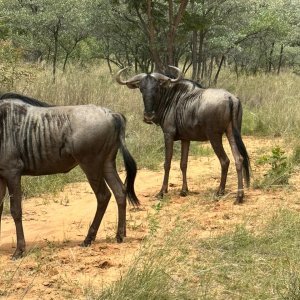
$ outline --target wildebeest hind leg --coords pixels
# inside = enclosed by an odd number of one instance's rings
[[[97,200],[97,209],[92,223],[90,227],[87,235],[85,239],[81,245],[83,246],[87,246],[91,245],[91,242],[95,240],[97,233],[108,204],[111,197],[111,194],[105,182],[103,177],[102,168],[97,169],[95,166],[89,168],[89,169],[85,166],[81,166],[86,174],[90,184],[96,196]]]
[[[7,178],[7,185],[10,197],[10,209],[15,225],[16,229],[17,241],[17,246],[12,258],[15,259],[22,257],[25,250],[25,241],[23,227],[22,222],[21,191],[21,178],[18,174],[14,174]]]
[[[232,127],[230,126],[229,126],[226,132],[227,137],[230,145],[235,162],[238,180],[238,189],[235,204],[242,203],[243,201],[244,196],[243,183],[243,175],[242,170],[243,162],[243,158],[239,151],[232,131]]]
[[[182,140],[181,143],[181,157],[180,166],[182,173],[182,180],[183,180],[182,184],[182,188],[180,194],[182,196],[187,196],[188,192],[187,178],[186,176],[188,159],[188,155],[189,151],[190,141],[184,140]]]
[[[118,227],[116,235],[117,242],[121,243],[126,235],[126,195],[125,188],[117,172],[115,162],[111,161],[105,164],[104,169],[104,177],[107,183],[111,189],[114,195],[117,202],[118,208]]]
[[[222,135],[214,135],[209,138],[214,151],[218,158],[220,162],[221,166],[221,179],[219,187],[216,194],[219,196],[223,195],[225,191],[225,187],[226,183],[228,170],[230,162],[228,157],[225,151],[224,150],[222,142]]]

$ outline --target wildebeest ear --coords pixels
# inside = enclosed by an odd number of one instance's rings
[[[126,84],[128,88],[133,89],[139,88],[139,83],[128,83]]]

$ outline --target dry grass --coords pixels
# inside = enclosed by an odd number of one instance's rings
[[[152,233],[136,261],[126,276],[102,293],[89,290],[85,294],[91,299],[295,299],[299,299],[299,244],[300,220],[298,214],[290,211],[281,211],[258,233],[254,233],[243,226],[238,226],[235,230],[214,238],[203,240],[190,233],[192,229],[198,229],[196,223],[189,223],[181,218],[180,214],[185,208],[182,204],[174,227],[168,238],[158,239],[154,235],[159,227],[159,213],[149,221],[150,233]],[[39,70],[30,84],[22,81],[15,83],[14,90],[48,102],[61,105],[93,103],[108,107],[125,115],[128,121],[127,134],[128,146],[140,167],[155,168],[163,161],[163,143],[161,131],[158,127],[144,124],[141,119],[143,107],[139,91],[119,86],[103,67],[81,70],[76,68],[72,69],[66,74],[60,74],[54,84],[48,70]],[[300,78],[295,75],[285,74],[278,76],[258,75],[254,77],[241,77],[238,81],[232,76],[224,73],[219,82],[219,87],[223,87],[236,94],[242,99],[245,110],[244,119],[244,133],[267,134],[274,136],[281,135],[289,138],[300,133],[300,124]],[[189,209],[192,203],[188,203]]]
[[[279,136],[299,136],[300,128],[300,76],[290,73],[283,73],[279,75],[261,74],[254,76],[246,76],[240,77],[237,81],[233,74],[223,74],[217,86],[225,88],[237,95],[242,101],[244,108],[244,119],[243,126],[245,134],[261,134]]]
[[[133,139],[138,136],[138,141],[142,138],[148,148],[147,139],[142,137],[152,136],[151,144],[158,140],[156,147],[161,144],[161,135],[158,128],[144,124],[140,121],[143,108],[140,92],[136,90],[131,90],[116,83],[113,76],[109,73],[105,65],[82,69],[73,66],[64,74],[58,74],[56,83],[53,82],[50,70],[40,70],[34,73],[35,77],[29,82],[25,80],[15,81],[14,88],[15,90],[52,103],[61,105],[93,103],[111,108],[126,115],[128,119],[128,131]],[[253,76],[241,76],[237,79],[233,74],[223,71],[218,83],[218,87],[224,88],[237,95],[242,101],[244,108],[244,133],[253,134],[284,135],[282,136],[297,135],[300,130],[300,76],[290,73],[283,73],[279,75],[261,74]]]
[[[44,69],[32,66],[27,68],[30,75],[13,81],[13,90],[57,105],[95,104],[107,107],[113,110],[124,114],[128,120],[126,138],[129,149],[137,162],[139,168],[145,167],[152,169],[157,169],[164,159],[164,146],[163,137],[160,127],[153,125],[148,125],[142,122],[143,103],[139,90],[132,90],[117,84],[114,78],[108,71],[105,65],[100,66],[92,66],[84,69],[77,66],[71,66],[65,74],[59,73],[54,84],[50,69]],[[294,74],[269,75],[261,74],[254,76],[242,76],[237,80],[234,75],[223,71],[219,80],[218,86],[227,89],[241,98],[244,108],[243,134],[252,134],[278,136],[283,136],[289,138],[299,135],[300,129],[300,77]],[[50,177],[49,181],[61,182],[61,184],[50,184],[56,189],[60,189],[67,182],[79,180],[83,180],[84,176],[77,171],[68,175],[62,180]],[[213,154],[211,149],[199,147],[199,143],[192,143],[191,154],[202,155]],[[35,190],[36,179],[25,179],[25,185],[28,195],[33,195],[30,191]],[[174,153],[175,159],[180,157],[180,144],[175,142]],[[49,188],[43,188],[39,181],[40,188],[33,194],[38,194]],[[123,162],[118,165],[123,169]],[[44,185],[47,186],[47,179]],[[28,181],[28,189],[26,187]]]

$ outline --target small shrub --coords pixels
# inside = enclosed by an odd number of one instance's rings
[[[292,158],[293,164],[298,165],[300,165],[300,145],[297,145],[294,149],[293,153],[293,157]]]
[[[268,170],[263,179],[255,184],[257,188],[268,188],[272,186],[281,186],[289,184],[289,179],[291,175],[292,168],[292,164],[289,162],[284,150],[277,146],[272,149],[272,154],[261,157],[258,161],[259,164],[269,164],[272,169]]]

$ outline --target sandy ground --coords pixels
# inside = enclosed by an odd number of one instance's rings
[[[117,206],[114,198],[112,197],[94,244],[86,249],[79,246],[85,236],[96,209],[96,200],[87,182],[67,185],[64,190],[56,195],[48,195],[23,201],[23,222],[28,253],[23,259],[12,261],[11,256],[15,249],[15,228],[11,216],[7,215],[2,218],[0,249],[0,299],[82,299],[86,289],[100,290],[120,278],[124,274],[139,251],[143,239],[147,236],[149,215],[153,213],[153,206],[159,202],[154,196],[160,188],[163,172],[155,172],[147,170],[139,170],[136,182],[136,191],[142,204],[140,210],[132,210],[128,205],[127,216],[127,237],[124,243],[118,245],[115,240],[117,217]],[[283,207],[290,207],[300,211],[300,194],[296,184],[300,182],[299,173],[292,176],[290,187],[269,192],[251,188],[246,191],[245,203],[241,205],[233,205],[237,182],[233,158],[229,155],[232,163],[229,172],[227,186],[228,193],[218,201],[212,201],[214,190],[218,187],[220,168],[216,156],[189,158],[188,177],[190,192],[189,197],[180,197],[181,177],[178,162],[173,162],[170,179],[169,203],[164,208],[170,217],[180,214],[182,218],[197,220],[202,228],[193,234],[206,237],[226,231],[247,219],[247,224],[254,228],[264,222],[268,216]],[[251,137],[244,140],[252,161],[252,171],[254,178],[263,173],[262,167],[255,164],[255,159],[276,145],[284,146],[280,139],[260,139]],[[192,209],[181,212],[180,208],[189,201],[194,203]],[[226,141],[227,153],[230,154]],[[166,218],[170,227],[172,223]]]

